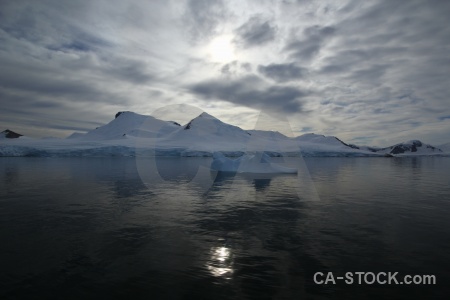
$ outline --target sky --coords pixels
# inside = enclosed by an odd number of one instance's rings
[[[169,114],[171,119],[181,123],[192,117],[182,107],[195,106],[226,122],[247,129],[253,129],[261,112],[287,119],[295,136],[310,132],[336,136],[347,142],[362,145],[385,146],[415,138],[436,145],[450,142],[450,1],[417,1],[411,0],[361,1],[357,0],[341,1],[197,0],[175,1],[82,1],[41,0],[37,1],[0,1],[0,130],[9,129],[31,137],[66,137],[75,131],[84,132],[110,122],[117,111],[133,111],[144,115],[174,107],[181,108]]]

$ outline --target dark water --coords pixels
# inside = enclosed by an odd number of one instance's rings
[[[195,175],[198,164],[208,164],[207,158],[158,159],[157,165],[164,180],[157,181],[147,178],[148,188],[142,181],[133,158],[72,159],[20,158],[0,158],[0,299],[335,299],[448,299],[450,278],[450,158],[305,158],[309,176],[283,175],[267,177],[218,175],[210,187],[188,182]],[[342,276],[346,272],[397,272],[401,275],[431,274],[436,276],[437,285],[346,285],[343,281],[333,285],[316,285],[313,280],[314,273],[318,271]]]

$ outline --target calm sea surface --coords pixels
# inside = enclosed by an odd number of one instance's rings
[[[204,158],[161,158],[148,163],[129,158],[0,158],[0,299],[336,299],[449,299],[450,285],[450,158],[441,157],[415,158],[316,158],[292,159],[302,169],[299,175],[260,176],[213,174],[193,180],[199,165],[207,166],[211,160]],[[332,272],[336,277],[357,271],[370,272],[399,272],[396,278],[401,281],[404,275],[428,274],[436,276],[437,285],[346,284],[340,279],[335,284],[319,285],[313,282],[315,272]],[[145,173],[144,168],[157,168],[158,172]]]

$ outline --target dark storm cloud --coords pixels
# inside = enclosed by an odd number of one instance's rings
[[[197,41],[206,38],[208,38],[215,33],[216,27],[219,25],[221,21],[225,20],[228,14],[226,7],[222,0],[189,0],[186,5],[186,10],[184,18],[185,20],[185,24],[190,32],[194,41]]]
[[[293,62],[288,64],[270,64],[265,66],[260,64],[258,67],[258,72],[263,75],[277,82],[287,82],[300,79],[305,77],[307,73],[307,69],[297,66]]]
[[[255,76],[248,76],[234,80],[210,80],[198,83],[189,87],[191,92],[206,99],[215,99],[227,101],[236,104],[253,108],[261,108],[289,113],[296,113],[302,111],[302,99],[309,94],[294,87],[284,86],[268,85],[262,80]]]
[[[315,55],[319,53],[324,44],[335,34],[336,30],[334,27],[328,26],[323,27],[318,25],[314,25],[306,28],[303,30],[303,34],[301,38],[294,38],[290,41],[289,41],[285,47],[285,51],[293,58],[297,59],[301,61],[308,61],[312,59]]]
[[[275,39],[277,28],[276,26],[271,24],[270,20],[266,20],[260,16],[253,16],[245,23],[239,27],[234,31],[237,36],[235,42],[245,48],[262,45],[267,43]]]

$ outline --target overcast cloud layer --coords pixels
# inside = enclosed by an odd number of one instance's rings
[[[253,128],[259,111],[282,114],[288,118],[295,135],[311,132],[335,136],[352,143],[384,146],[411,139],[418,139],[435,144],[450,142],[450,40],[450,1],[240,1],[214,1],[206,0],[172,1],[0,1],[0,129],[10,129],[29,136],[66,136],[75,131],[86,131],[110,121],[118,110],[130,110],[147,115],[168,104],[184,104],[195,105],[225,121],[249,129]]]

